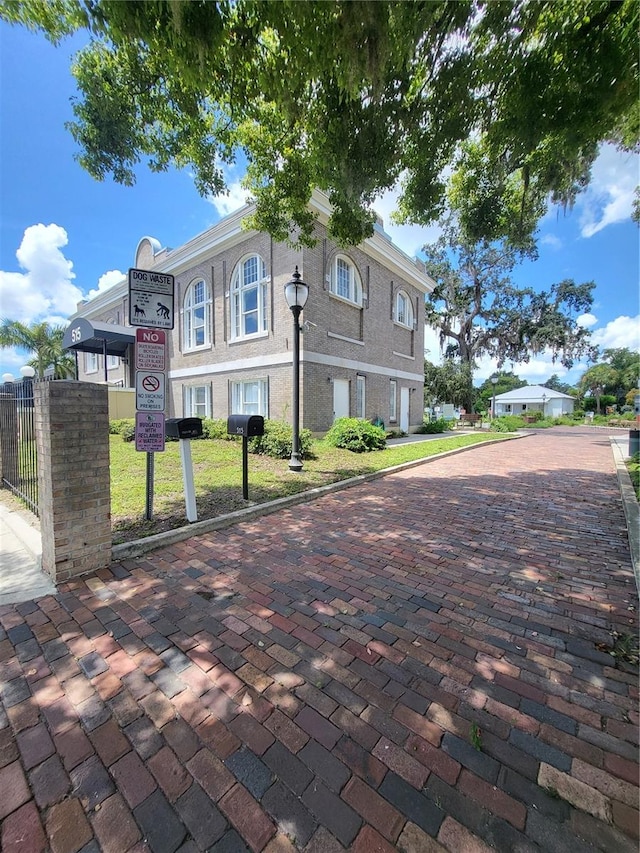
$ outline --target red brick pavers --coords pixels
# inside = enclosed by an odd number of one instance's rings
[[[636,672],[607,653],[614,632],[635,635],[637,602],[618,484],[606,433],[555,430],[440,459],[264,518],[186,541],[60,587],[59,595],[0,609],[0,789],[1,847],[7,851],[255,851],[458,853],[492,850],[626,853],[638,848],[638,696]]]

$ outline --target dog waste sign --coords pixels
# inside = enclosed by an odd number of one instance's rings
[[[131,326],[137,326],[170,330],[174,328],[174,275],[131,268],[128,275],[129,291],[129,321]]]

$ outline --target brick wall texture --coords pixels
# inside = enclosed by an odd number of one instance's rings
[[[108,409],[107,386],[85,382],[58,381],[39,383],[35,387],[36,440],[39,463],[39,495],[43,569],[57,582],[108,566],[111,558]]]

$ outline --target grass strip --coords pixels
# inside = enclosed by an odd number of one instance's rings
[[[507,436],[484,432],[455,436],[439,437],[417,442],[392,445],[381,451],[359,454],[328,446],[320,440],[313,443],[313,456],[305,459],[303,471],[297,474],[290,473],[287,461],[249,453],[248,469],[249,504],[259,504],[331,483],[436,455],[440,453],[485,442]],[[154,483],[153,520],[144,520],[146,485],[146,453],[136,451],[133,442],[124,442],[120,436],[112,435],[110,439],[111,505],[114,544],[127,542],[185,525],[183,479],[178,442],[167,442],[165,451],[154,455]],[[190,443],[198,517],[202,521],[244,508],[248,505],[242,498],[242,445],[240,441],[210,440],[195,440]]]

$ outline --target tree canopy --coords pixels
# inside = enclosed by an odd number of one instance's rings
[[[600,142],[610,141],[628,150],[637,146],[639,125],[637,36],[640,10],[637,0],[542,0],[418,0],[414,2],[351,0],[262,0],[178,1],[170,0],[3,0],[0,16],[43,32],[54,42],[83,29],[89,44],[77,55],[73,69],[81,93],[70,129],[81,148],[80,163],[95,177],[133,184],[137,165],[146,158],[152,170],[189,166],[203,195],[225,191],[224,166],[242,153],[248,162],[246,187],[258,204],[251,225],[286,240],[294,230],[301,241],[309,241],[313,223],[307,207],[314,186],[327,191],[334,210],[329,229],[338,242],[356,244],[373,231],[373,199],[401,179],[400,215],[406,221],[427,224],[439,219],[448,195],[469,237],[528,242],[549,197],[568,205],[585,185]]]
[[[595,349],[590,344],[590,332],[576,323],[577,316],[588,311],[592,304],[593,281],[577,285],[573,280],[564,280],[540,291],[527,287],[518,287],[511,276],[521,254],[505,241],[469,243],[457,231],[454,223],[448,222],[438,242],[425,247],[427,271],[437,285],[426,298],[426,321],[439,330],[441,343],[447,355],[457,357],[472,368],[477,358],[485,355],[495,358],[500,368],[505,362],[528,362],[531,356],[547,350],[554,361],[558,360],[569,369],[576,358],[585,355],[595,357]]]
[[[56,379],[72,378],[75,374],[75,360],[73,356],[62,348],[65,326],[52,326],[46,322],[37,322],[27,325],[18,321],[3,319],[0,322],[0,349],[13,348],[24,351],[32,356],[28,363],[36,370],[36,375],[39,379],[43,379],[46,371],[51,369]]]
[[[468,364],[463,364],[457,359],[445,359],[442,365],[436,365],[426,360],[424,364],[425,379],[424,386],[424,397],[425,405],[430,406],[438,402],[444,402],[451,403],[457,406],[464,406],[471,412],[473,401],[470,394],[472,387],[472,375]]]
[[[627,348],[604,349],[602,361],[591,366],[582,376],[580,382],[580,387],[583,393],[595,397],[598,411],[600,410],[600,398],[604,395],[609,395],[615,398],[617,405],[622,406],[628,404],[627,397],[637,386],[640,375],[640,353],[631,351]]]
[[[580,381],[580,388],[585,396],[591,396],[595,397],[596,403],[596,411],[600,415],[601,407],[601,398],[605,393],[607,386],[613,385],[616,380],[616,372],[609,364],[602,363],[591,366],[583,375]]]
[[[561,381],[558,375],[554,373],[550,378],[543,383],[541,383],[542,386],[553,390],[573,396],[577,396],[578,390],[575,386]]]

